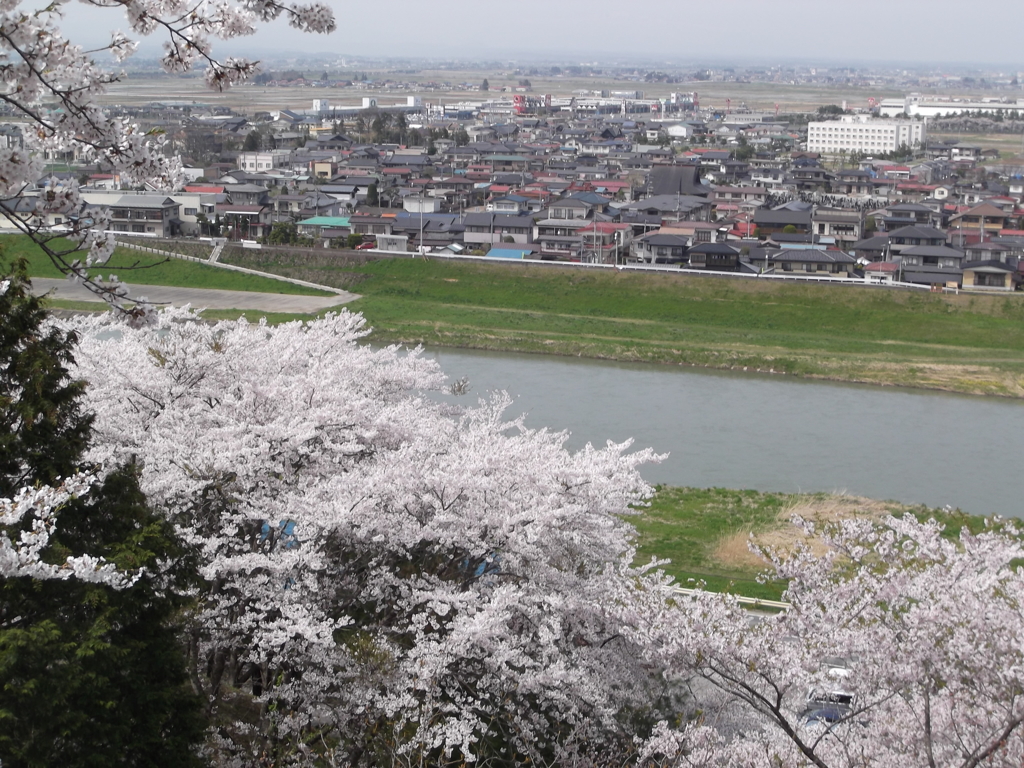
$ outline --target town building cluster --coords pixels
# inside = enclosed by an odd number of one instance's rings
[[[202,112],[159,104],[133,110],[136,120],[166,130],[186,163],[187,184],[175,192],[123,189],[119,179],[102,168],[77,166],[75,156],[51,157],[55,168],[21,198],[5,202],[0,227],[34,214],[34,199],[54,177],[78,177],[84,207],[75,214],[36,223],[53,229],[72,228],[97,205],[110,209],[110,228],[121,237],[226,238],[251,244],[375,249],[612,264],[645,264],[696,270],[991,290],[1015,290],[1024,280],[1024,167],[971,144],[931,140],[926,118],[858,113],[836,107],[797,122],[769,113],[701,108],[696,94],[677,94],[659,103],[638,92],[595,93],[557,100],[520,93],[439,109],[413,96],[389,106],[372,99],[366,108],[334,109],[322,98],[311,108],[241,115],[222,108]],[[0,130],[2,141],[18,141],[16,124]]]

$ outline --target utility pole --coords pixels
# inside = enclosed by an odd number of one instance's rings
[[[421,195],[419,201],[419,212],[420,216],[419,237],[417,245],[417,248],[421,255],[424,253],[423,246],[423,235],[424,229],[423,210],[424,201],[421,190]]]

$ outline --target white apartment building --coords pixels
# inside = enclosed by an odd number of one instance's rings
[[[139,201],[139,208],[146,201],[170,199],[180,207],[174,217],[176,221],[175,230],[183,235],[194,236],[201,234],[199,215],[204,215],[210,221],[214,220],[217,195],[212,193],[179,192],[166,194],[154,191],[138,192],[129,192],[113,189],[82,188],[80,192],[81,197],[87,204],[114,207],[117,203],[124,207],[133,208],[133,201]]]
[[[240,170],[251,172],[263,172],[286,165],[291,155],[291,150],[273,150],[258,152],[240,152],[237,158],[237,165]]]
[[[891,120],[872,118],[866,115],[844,115],[838,121],[808,122],[807,151],[828,154],[857,151],[868,154],[878,154],[894,151],[904,144],[911,147],[924,144],[927,136],[925,120]]]

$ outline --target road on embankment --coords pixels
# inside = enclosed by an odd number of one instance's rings
[[[339,306],[359,298],[357,294],[345,292],[330,296],[316,296],[162,286],[134,284],[129,284],[131,297],[145,297],[151,302],[158,304],[180,306],[187,304],[197,308],[216,309],[234,309],[286,313],[314,313],[333,306]],[[49,293],[54,299],[72,301],[97,301],[97,296],[83,286],[62,279],[42,278],[32,278],[33,291],[38,294]]]

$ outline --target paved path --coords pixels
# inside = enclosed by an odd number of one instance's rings
[[[147,297],[152,303],[178,305],[190,304],[197,308],[220,309],[245,309],[272,312],[295,313],[314,313],[325,308],[346,303],[359,298],[358,294],[344,293],[325,297],[223,290],[142,285],[129,283],[130,296]],[[62,279],[32,278],[33,290],[38,294],[50,292],[55,299],[74,301],[98,301],[97,297],[85,288]]]

